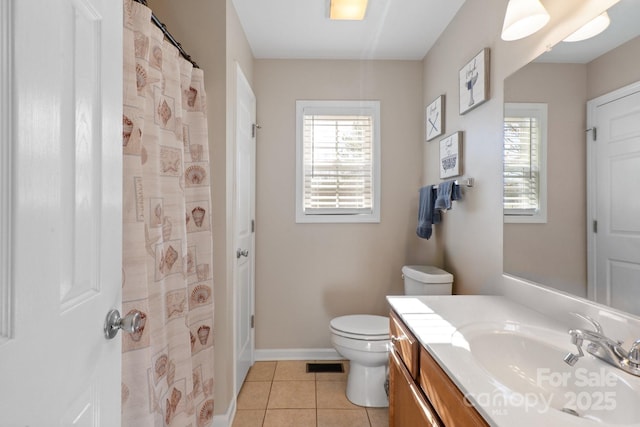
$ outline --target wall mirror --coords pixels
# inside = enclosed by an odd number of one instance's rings
[[[637,289],[631,296],[619,293],[614,299],[589,292],[588,232],[594,224],[588,224],[587,191],[587,102],[640,80],[640,2],[636,0],[622,0],[607,11],[610,21],[609,27],[598,36],[579,42],[562,42],[504,80],[505,118],[505,141],[504,272],[510,274],[640,315],[640,274],[627,276],[629,284],[634,281]],[[640,222],[640,203],[634,203],[636,221]],[[634,244],[627,250],[640,253],[640,246]],[[629,198],[639,199],[637,185]],[[640,263],[630,269],[640,272]],[[640,237],[640,224],[636,224],[637,233]]]

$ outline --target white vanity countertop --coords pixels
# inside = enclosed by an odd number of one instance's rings
[[[460,334],[455,332],[460,328],[487,323],[502,324],[510,322],[542,328],[566,335],[566,346],[562,334],[558,346],[563,350],[576,352],[576,348],[571,342],[567,330],[552,319],[538,312],[502,296],[448,295],[446,296],[388,296],[387,300],[392,308],[402,319],[420,342],[441,366],[462,392],[474,405],[490,425],[503,427],[538,427],[542,425],[553,426],[601,426],[605,424],[568,414],[549,408],[549,404],[541,400],[533,393],[505,393],[506,387],[495,380],[473,356],[465,345],[464,338],[460,343]],[[640,383],[639,379],[623,372],[630,381]],[[587,391],[581,398],[598,398]],[[558,399],[567,400],[566,396],[553,396]],[[500,354],[500,348],[495,348],[496,355]],[[594,358],[590,354],[584,358]],[[575,367],[580,367],[580,359]]]

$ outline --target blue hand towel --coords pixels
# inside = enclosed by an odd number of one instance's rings
[[[441,218],[439,211],[434,210],[434,206],[436,195],[436,191],[433,187],[433,184],[420,188],[419,208],[418,213],[418,224],[416,232],[419,237],[429,239],[432,233],[432,224],[436,224],[440,222]]]
[[[447,210],[451,209],[452,203],[452,191],[454,186],[454,182],[455,181],[451,180],[440,183],[437,188],[437,196],[434,208],[437,210]]]
[[[461,200],[462,198],[461,186],[459,184],[455,184],[455,182],[453,185],[451,199],[452,201],[457,200]]]

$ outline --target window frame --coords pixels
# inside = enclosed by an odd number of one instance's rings
[[[503,217],[505,223],[547,223],[547,168],[548,170],[547,155],[548,123],[548,107],[546,103],[504,103],[504,117],[525,117],[529,118],[534,117],[538,119],[540,123],[539,130],[539,144],[538,148],[539,170],[538,209],[532,212],[523,211],[519,212],[514,209],[505,209],[503,200]],[[504,198],[504,171],[505,165],[503,156],[503,196]],[[504,142],[505,136],[503,133],[503,155],[504,157]]]
[[[380,205],[381,197],[380,193],[381,173],[380,112],[380,101],[376,100],[296,100],[296,194],[295,198],[296,210],[296,223],[380,223]],[[304,175],[304,113],[308,114],[349,115],[364,115],[371,116],[373,120],[372,161],[372,207],[371,212],[357,212],[352,210],[345,212],[333,209],[322,212],[305,212],[304,205],[305,196]]]

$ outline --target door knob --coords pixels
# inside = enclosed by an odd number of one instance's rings
[[[241,256],[248,257],[249,252],[250,251],[246,250],[237,249],[236,254],[237,258],[239,259]]]
[[[142,318],[139,311],[134,311],[128,314],[124,317],[121,317],[120,313],[117,309],[113,309],[108,312],[105,320],[104,329],[105,336],[107,339],[111,339],[115,337],[119,329],[121,329],[126,332],[131,333],[139,332],[142,326]]]

